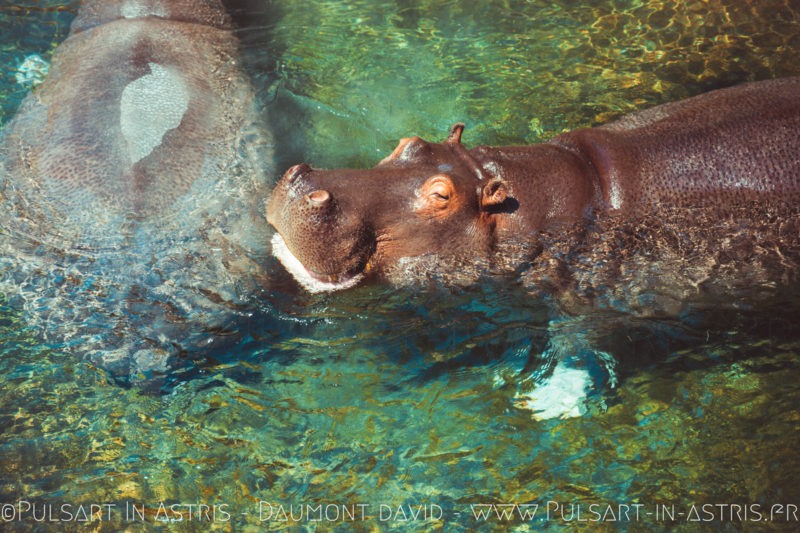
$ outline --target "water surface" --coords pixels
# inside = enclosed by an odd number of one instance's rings
[[[29,328],[26,314],[0,298],[0,518],[15,530],[248,531],[295,529],[313,531],[444,531],[579,529],[609,531],[796,530],[799,520],[800,372],[796,298],[722,313],[709,323],[672,319],[622,321],[625,327],[608,332],[620,383],[592,397],[584,417],[538,421],[514,403],[517,394],[532,389],[537,356],[546,346],[553,310],[547,303],[526,297],[513,283],[490,283],[470,289],[364,287],[341,294],[310,296],[279,272],[241,343],[183,367],[162,395],[119,385],[104,372],[47,343]],[[535,143],[567,129],[604,122],[623,113],[743,81],[800,74],[800,6],[791,1],[664,2],[412,1],[250,2],[241,35],[244,57],[279,140],[278,168],[303,160],[321,167],[374,165],[401,137],[417,134],[434,141],[443,138],[452,122],[467,122],[466,144]],[[67,34],[75,3],[13,1],[0,8],[1,119],[7,122],[28,90],[16,84],[13,73],[24,57],[35,52],[46,58]],[[608,316],[588,316],[587,323],[603,324]],[[87,511],[98,511],[89,524],[79,521]]]

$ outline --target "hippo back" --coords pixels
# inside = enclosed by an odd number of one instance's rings
[[[656,210],[671,207],[703,207],[706,211],[718,209],[722,215],[733,205],[773,203],[792,208],[800,206],[800,159],[797,155],[800,148],[800,77],[745,84],[696,96],[682,101],[662,105],[630,115],[601,127],[579,130],[557,137],[552,142],[574,148],[585,157],[597,171],[606,207],[624,212]]]
[[[263,255],[266,241],[257,207],[264,198],[262,178],[269,175],[270,141],[257,126],[251,84],[237,64],[237,43],[223,9],[217,1],[142,1],[116,2],[88,1],[73,24],[71,36],[56,49],[47,81],[25,100],[0,139],[0,173],[2,290],[27,307],[40,330],[55,340],[73,339],[82,351],[123,367],[147,345],[150,364],[165,365],[164,349],[225,322],[241,303],[258,274],[248,258]]]

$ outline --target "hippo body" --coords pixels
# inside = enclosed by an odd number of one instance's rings
[[[616,386],[620,362],[652,358],[655,345],[671,350],[691,341],[692,332],[724,331],[759,322],[753,312],[763,309],[772,325],[771,309],[785,309],[798,299],[800,263],[800,77],[744,85],[649,109],[601,127],[576,130],[535,146],[464,148],[460,142],[464,125],[456,125],[444,143],[428,143],[417,137],[403,139],[393,153],[369,170],[315,170],[302,163],[289,169],[274,189],[267,206],[267,219],[278,231],[273,238],[273,252],[304,288],[313,292],[343,289],[371,279],[401,285],[480,285],[480,290],[499,291],[501,298],[521,296],[547,314],[545,342],[535,341],[537,324],[521,326],[532,338],[515,404],[541,418],[578,416],[586,412],[598,392]],[[632,339],[647,339],[644,354]]]
[[[269,175],[270,139],[258,126],[252,87],[237,63],[238,49],[229,18],[218,0],[126,0],[122,1],[88,0],[83,3],[68,38],[55,50],[48,78],[23,103],[0,137],[0,292],[26,309],[27,318],[43,336],[75,351],[124,378],[167,370],[172,355],[214,343],[212,332],[227,326],[250,299],[268,249],[258,208],[266,198],[263,177]]]
[[[471,281],[488,272],[521,274],[529,289],[562,292],[566,286],[593,285],[593,295],[614,286],[613,275],[624,277],[631,251],[637,249],[640,270],[648,270],[636,282],[652,283],[650,274],[662,271],[660,284],[672,284],[673,298],[679,299],[705,279],[713,280],[719,253],[743,263],[747,254],[759,252],[758,242],[737,248],[735,240],[755,226],[780,258],[795,250],[796,239],[788,225],[800,204],[800,77],[747,84],[652,108],[599,127],[575,130],[538,145],[465,149],[460,142],[463,125],[456,125],[444,144],[428,143],[417,137],[402,140],[393,153],[370,170],[315,170],[303,164],[291,168],[278,184],[267,206],[267,218],[277,229],[274,252],[302,284],[311,290],[330,290],[350,286],[365,278],[384,278],[400,283],[418,276]],[[675,266],[670,276],[667,259]]]

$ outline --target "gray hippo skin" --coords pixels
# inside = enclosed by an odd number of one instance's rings
[[[270,139],[255,125],[256,112],[251,85],[237,63],[237,45],[228,16],[218,0],[88,0],[83,3],[66,40],[56,50],[47,80],[26,99],[0,138],[0,292],[25,309],[26,318],[45,337],[124,378],[140,379],[168,370],[171,356],[213,345],[218,333],[246,308],[255,289],[269,244],[259,209],[265,198],[263,177],[270,175]]]
[[[418,276],[470,282],[483,271],[521,275],[529,288],[560,292],[589,283],[599,287],[595,294],[636,283],[612,283],[612,269],[623,276],[634,266],[633,250],[639,251],[637,267],[667,279],[670,265],[678,278],[695,267],[704,267],[672,285],[676,299],[706,278],[721,277],[711,268],[730,241],[751,229],[754,236],[771,231],[776,256],[796,250],[796,235],[787,225],[800,205],[800,77],[747,84],[648,109],[601,127],[576,130],[532,146],[465,148],[461,143],[462,125],[455,126],[445,143],[428,143],[417,137],[403,139],[395,151],[372,169],[317,170],[301,164],[289,169],[274,190],[266,209],[268,220],[277,230],[274,251],[300,282],[312,290],[333,290],[353,285],[363,278],[384,279],[399,283]],[[747,264],[748,249],[735,249],[740,264]],[[643,274],[639,282],[660,284]]]

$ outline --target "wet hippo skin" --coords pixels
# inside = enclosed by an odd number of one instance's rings
[[[600,127],[575,130],[538,145],[510,147],[478,147],[468,150],[461,143],[463,125],[456,125],[444,143],[428,143],[417,137],[403,139],[393,153],[371,169],[316,170],[302,163],[289,169],[277,185],[267,205],[267,219],[279,232],[273,239],[274,252],[301,283],[310,290],[334,290],[354,285],[364,279],[382,279],[401,283],[417,276],[469,280],[486,272],[522,272],[532,286],[542,282],[525,269],[547,255],[553,241],[585,242],[601,228],[621,227],[635,220],[654,221],[662,235],[666,228],[681,240],[706,241],[706,251],[713,250],[714,235],[697,230],[721,224],[729,237],[752,225],[766,225],[775,230],[776,246],[793,247],[781,222],[800,205],[800,77],[745,84],[645,110]],[[594,243],[583,259],[596,262],[630,252],[625,246],[610,245],[608,238]]]
[[[205,350],[220,339],[212,332],[225,331],[251,298],[269,244],[261,211],[271,164],[270,137],[260,128],[252,88],[238,64],[238,44],[228,15],[219,0],[88,0],[82,3],[68,38],[56,49],[47,80],[30,94],[0,136],[0,259],[0,290],[25,311],[26,318],[47,339],[125,377],[165,372],[176,354]]]

